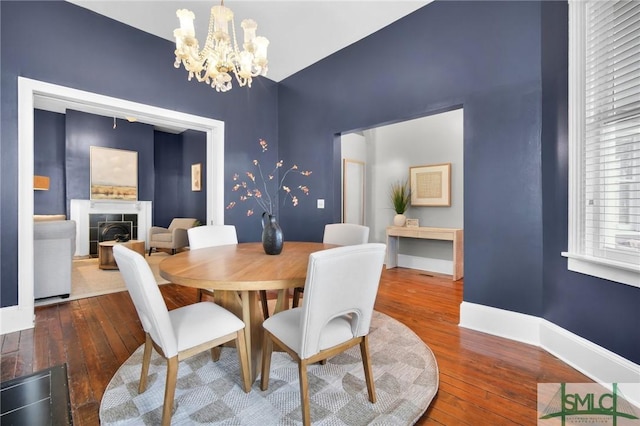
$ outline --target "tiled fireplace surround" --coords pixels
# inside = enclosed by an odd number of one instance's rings
[[[76,221],[76,256],[81,257],[89,256],[92,252],[91,247],[92,244],[96,245],[97,235],[92,235],[92,230],[94,230],[93,234],[98,233],[93,229],[97,228],[97,221],[132,221],[137,222],[136,229],[137,233],[134,231],[132,238],[146,242],[148,230],[152,222],[152,201],[138,201],[134,202],[118,201],[97,201],[72,199],[70,205],[70,219]],[[132,216],[137,216],[134,221]]]

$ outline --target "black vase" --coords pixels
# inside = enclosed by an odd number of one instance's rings
[[[263,227],[262,238],[262,242],[265,253],[271,255],[277,255],[281,253],[283,246],[283,234],[281,229],[276,220],[275,216],[268,214],[265,211],[262,216],[262,223]]]

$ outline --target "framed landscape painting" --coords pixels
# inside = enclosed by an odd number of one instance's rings
[[[90,191],[90,200],[110,200],[137,201],[138,197],[138,152],[132,151],[94,146],[90,146],[90,174],[91,178]]]
[[[410,167],[410,179],[411,201],[411,206],[451,206],[451,163],[438,164]]]

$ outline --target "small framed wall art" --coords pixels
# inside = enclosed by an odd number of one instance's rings
[[[427,165],[410,167],[411,206],[451,206],[451,163],[444,163],[442,164]]]
[[[406,221],[406,227],[415,228],[419,227],[419,219],[411,219],[407,218]]]
[[[201,191],[201,163],[195,163],[197,164],[192,164],[191,169],[191,179],[192,191]]]

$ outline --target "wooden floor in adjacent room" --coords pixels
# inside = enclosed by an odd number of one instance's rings
[[[536,403],[538,382],[592,382],[588,378],[541,349],[459,327],[459,307],[462,300],[463,281],[453,282],[447,276],[430,276],[419,271],[398,268],[384,271],[376,304],[377,310],[393,317],[410,327],[434,351],[440,371],[439,391],[428,410],[417,424],[470,425],[491,425],[510,424],[533,425],[537,424]],[[74,425],[99,425],[99,404],[106,386],[117,369],[144,340],[143,332],[128,293],[122,292],[36,308],[36,329],[2,335],[0,380],[4,381],[67,362],[70,394]],[[169,284],[160,287],[170,310],[196,301],[196,290]]]

